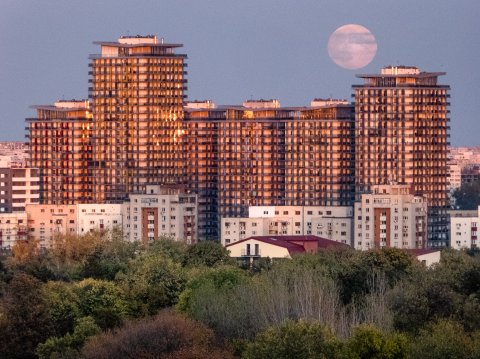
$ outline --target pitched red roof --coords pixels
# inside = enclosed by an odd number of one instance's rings
[[[275,235],[273,236],[254,236],[229,244],[225,246],[228,247],[240,243],[253,239],[266,243],[279,246],[287,249],[290,254],[299,253],[304,253],[305,249],[301,242],[313,242],[317,243],[318,249],[322,248],[323,249],[331,247],[350,247],[346,244],[328,239],[312,235]]]
[[[306,252],[303,246],[280,239],[281,236],[276,236],[272,237],[268,236],[254,236],[227,245],[224,247],[229,247],[252,239],[285,248],[289,251],[290,254]]]

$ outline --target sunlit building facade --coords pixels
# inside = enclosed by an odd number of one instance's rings
[[[90,85],[89,92],[95,124],[93,136],[93,193],[95,202],[119,203],[126,199],[129,193],[140,193],[147,184],[174,184],[183,183],[185,178],[185,160],[181,140],[184,131],[182,126],[184,93],[186,89],[186,55],[175,53],[175,49],[183,46],[179,44],[168,44],[158,40],[156,36],[124,36],[113,42],[94,42],[101,47],[101,54],[91,56]]]
[[[248,207],[253,206],[352,206],[354,195],[354,135],[353,107],[346,102],[309,107],[281,107],[277,100],[245,101],[242,106],[228,106],[214,107],[209,101],[203,109],[198,103],[186,107],[185,125],[188,136],[185,137],[189,180],[192,190],[199,194],[199,239],[219,238],[219,221],[225,217],[248,217]]]
[[[394,183],[412,185],[414,195],[426,196],[429,205],[428,222],[428,246],[448,246],[448,219],[446,211],[448,206],[447,188],[448,182],[447,154],[449,124],[448,97],[449,86],[438,84],[438,77],[446,73],[421,72],[417,67],[391,66],[382,69],[380,74],[357,75],[364,80],[364,85],[353,85],[355,101],[355,179],[357,199],[363,194],[371,192],[373,185],[389,184]]]
[[[76,100],[66,101],[62,100],[48,106],[33,106],[37,111],[37,117],[26,119],[29,143],[29,166],[39,168],[40,184],[40,204],[71,204],[92,202],[91,186],[92,178],[89,168],[92,158],[92,150],[91,141],[93,121],[88,100]]]
[[[361,199],[355,203],[354,234],[353,245],[355,249],[366,250],[377,248],[390,247],[408,249],[424,248],[426,244],[427,230],[427,218],[428,206],[426,197],[413,195],[411,185],[378,185],[372,187],[372,194],[362,194]]]

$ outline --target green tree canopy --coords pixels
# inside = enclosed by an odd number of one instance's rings
[[[223,247],[220,243],[213,241],[201,241],[189,247],[184,261],[184,265],[189,266],[200,266],[202,265],[211,267],[217,265],[230,264],[235,262],[230,258],[228,250]]]
[[[122,289],[112,282],[92,279],[86,279],[75,284],[73,290],[79,299],[78,306],[80,312],[80,316],[92,316],[98,326],[104,329],[112,328],[121,324],[123,320],[127,318],[128,314],[128,303]]]
[[[116,281],[128,296],[133,315],[138,316],[157,313],[159,309],[176,304],[186,282],[185,273],[180,264],[176,263],[160,254],[146,254],[129,263],[128,269],[124,272],[118,274]]]
[[[455,204],[458,209],[465,210],[476,210],[480,204],[480,180],[479,180],[463,184],[462,186],[454,191],[453,196],[455,199]]]
[[[258,334],[256,338],[252,343],[248,344],[242,356],[243,359],[288,359],[292,358],[301,359],[328,358],[333,358],[337,350],[338,344],[332,334],[322,325],[318,323],[310,323],[302,320],[297,322],[289,321],[280,326],[275,327],[271,327]]]
[[[46,340],[52,333],[52,324],[49,319],[48,310],[46,303],[41,294],[41,282],[34,278],[24,273],[17,273],[13,277],[6,290],[5,295],[0,303],[0,357],[5,358],[35,358],[34,350],[38,344]]]

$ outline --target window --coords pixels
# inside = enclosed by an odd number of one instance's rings
[[[313,213],[313,211],[307,211],[307,215],[312,215]]]
[[[300,211],[295,211],[295,215],[300,215],[301,214]]]
[[[283,215],[288,215],[288,211],[283,211]]]

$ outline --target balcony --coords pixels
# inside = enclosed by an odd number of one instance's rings
[[[241,256],[244,257],[261,257],[261,250],[259,249],[255,250],[251,250],[243,249],[241,251]]]

